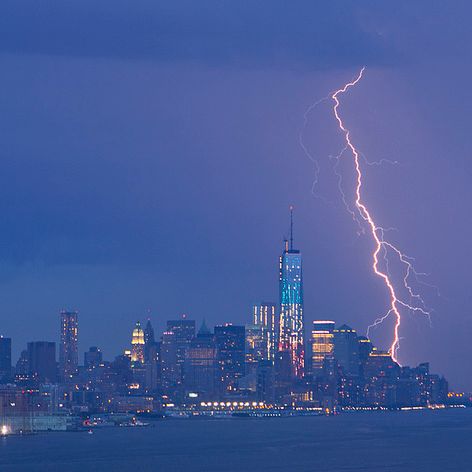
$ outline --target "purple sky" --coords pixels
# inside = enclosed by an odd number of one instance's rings
[[[347,323],[361,332],[386,308],[385,287],[371,274],[371,239],[356,235],[356,227],[341,205],[329,156],[338,153],[343,143],[327,101],[311,113],[304,134],[305,142],[320,163],[319,199],[312,194],[313,166],[297,142],[306,107],[355,76],[362,64],[367,66],[363,81],[343,99],[341,110],[355,142],[369,160],[396,159],[401,165],[365,168],[365,199],[380,225],[397,227],[389,236],[415,259],[418,270],[430,273],[428,282],[438,286],[441,296],[425,286],[422,293],[434,312],[431,326],[424,318],[404,312],[400,360],[407,365],[430,360],[434,371],[445,374],[456,388],[472,389],[470,283],[472,225],[470,219],[472,161],[469,151],[472,65],[469,2],[370,1],[290,2],[209,2],[101,1],[48,2],[5,0],[0,4],[0,215],[0,332],[12,337],[16,356],[29,339],[57,340],[61,307],[80,310],[81,350],[99,344],[110,359],[127,345],[134,320],[146,318],[147,308],[157,329],[181,313],[212,324],[226,321],[249,322],[251,303],[278,298],[277,261],[288,226],[288,206],[295,204],[295,245],[303,251],[307,322],[320,317]],[[391,324],[375,330],[372,340],[384,349],[390,344]],[[347,193],[349,189],[349,166],[344,167]]]

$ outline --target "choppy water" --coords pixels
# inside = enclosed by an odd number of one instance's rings
[[[109,472],[187,471],[191,472],[232,471],[350,472],[355,471],[398,472],[472,472],[472,410],[463,410],[346,414],[335,417],[315,417],[276,419],[170,420],[157,422],[155,428],[115,428],[97,431],[92,436],[85,433],[53,433],[24,437],[9,437],[0,439],[0,472],[45,472]]]

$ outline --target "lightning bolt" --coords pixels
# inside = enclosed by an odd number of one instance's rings
[[[369,163],[352,142],[350,131],[345,125],[339,111],[340,105],[340,97],[352,87],[356,86],[363,76],[366,67],[363,67],[355,79],[347,83],[341,88],[332,93],[331,98],[334,102],[333,112],[340,130],[344,136],[346,146],[342,153],[336,157],[338,161],[347,149],[352,154],[356,173],[355,196],[355,206],[360,216],[368,228],[374,242],[374,249],[372,255],[372,268],[374,272],[384,283],[390,298],[390,304],[386,314],[376,319],[373,324],[369,326],[368,331],[383,322],[390,316],[394,316],[394,321],[393,339],[389,349],[392,359],[398,363],[398,351],[400,344],[401,308],[422,314],[429,318],[431,313],[426,307],[423,298],[412,289],[409,280],[412,275],[418,280],[418,276],[426,275],[415,270],[412,263],[413,259],[405,254],[392,243],[384,237],[387,230],[378,225],[375,221],[362,197],[363,177],[361,159],[368,165],[376,165],[382,162],[374,163]],[[403,300],[398,294],[389,269],[389,252],[397,257],[404,268],[403,285],[409,295],[410,303]],[[384,260],[384,268],[380,265],[379,256]],[[351,209],[344,199],[347,209]],[[413,301],[418,302],[413,305]]]
[[[350,214],[353,221],[357,225],[358,229],[357,234],[359,236],[365,233],[364,229],[360,220],[355,212],[351,207],[347,201],[346,195],[343,189],[343,174],[339,170],[339,164],[343,154],[347,151],[348,147],[347,144],[341,151],[338,155],[334,156],[330,156],[330,160],[336,161],[333,167],[333,171],[337,177],[337,184],[339,193],[340,193],[343,204],[347,212]]]
[[[318,160],[312,155],[304,141],[303,137],[304,133],[309,121],[309,117],[310,113],[322,103],[329,100],[330,96],[325,96],[310,105],[306,110],[303,116],[303,125],[299,132],[299,144],[303,150],[306,156],[313,163],[314,169],[314,177],[311,191],[315,198],[319,198],[325,203],[329,204],[331,203],[323,196],[319,194],[316,190],[319,180],[320,170],[320,166]]]
[[[331,96],[327,95],[311,104],[306,110],[303,116],[303,123],[298,136],[299,144],[307,158],[312,162],[314,169],[314,174],[311,191],[314,197],[321,200],[328,205],[335,206],[335,203],[318,192],[317,189],[320,179],[321,170],[318,160],[310,151],[304,140],[304,134],[308,125],[311,112],[315,110],[322,103],[329,100]],[[364,234],[364,229],[360,221],[356,214],[347,201],[346,195],[343,189],[343,174],[338,170],[341,158],[348,149],[346,144],[341,151],[336,155],[329,156],[330,160],[334,161],[333,170],[337,178],[337,184],[343,205],[346,210],[350,215],[353,221],[358,227],[357,235]],[[385,159],[378,162],[372,162],[365,161],[370,165],[381,165]]]

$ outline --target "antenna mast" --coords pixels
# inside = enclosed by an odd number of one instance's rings
[[[293,248],[293,205],[291,205],[290,208],[290,249],[292,252]]]

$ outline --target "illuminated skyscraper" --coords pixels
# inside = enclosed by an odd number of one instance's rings
[[[131,363],[137,363],[144,364],[144,352],[145,338],[143,329],[142,329],[139,321],[137,321],[134,328],[132,333],[131,350]]]
[[[322,372],[325,361],[325,359],[332,358],[334,354],[334,336],[333,332],[335,327],[335,321],[313,321],[312,334],[311,332],[312,360],[311,364],[313,375],[316,375]]]
[[[297,378],[302,378],[304,374],[304,330],[303,297],[302,259],[300,251],[293,248],[293,209],[291,208],[291,218],[290,241],[285,240],[285,244],[283,253],[280,257],[279,265],[280,297],[280,328],[279,351],[285,351],[289,352],[291,361],[292,375]]]
[[[59,354],[59,360],[60,374],[63,379],[69,378],[77,372],[78,364],[78,314],[76,311],[70,312],[64,310],[60,312],[61,324],[61,334]]]
[[[253,306],[253,324],[262,328],[263,334],[265,339],[264,360],[274,361],[277,343],[278,333],[278,326],[276,322],[276,304],[264,302]]]

